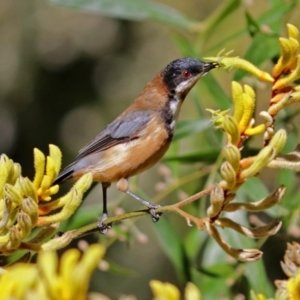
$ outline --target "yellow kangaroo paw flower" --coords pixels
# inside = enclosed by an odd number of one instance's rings
[[[243,93],[243,89],[241,85],[237,82],[233,81],[232,84],[232,98],[234,105],[234,111],[233,116],[235,120],[239,123],[241,119],[244,112]]]
[[[226,133],[227,133],[229,142],[235,145],[237,145],[240,139],[240,137],[238,125],[235,119],[231,116],[228,116],[228,115],[223,118],[223,128]]]
[[[239,150],[235,145],[231,144],[227,144],[224,149],[224,155],[226,159],[231,165],[236,172],[239,168],[241,156],[241,154]]]
[[[6,183],[6,180],[8,176],[8,170],[4,160],[4,156],[2,155],[1,154],[0,163],[0,200],[3,196],[3,192],[4,193],[3,189]]]
[[[238,125],[240,134],[244,133],[244,132],[249,125],[251,121],[254,111],[255,106],[255,102],[253,98],[249,95],[245,93],[243,95],[244,111],[243,115]]]
[[[296,67],[290,74],[285,77],[279,79],[273,86],[272,90],[280,90],[285,87],[294,82],[298,79],[300,78],[300,55],[298,55],[297,58],[297,63]]]
[[[36,191],[34,186],[32,182],[26,177],[27,178],[21,177],[19,177],[17,181],[15,186],[20,192],[22,196],[30,197],[31,198],[37,203],[38,201]]]
[[[270,146],[266,146],[268,147],[263,148],[254,159],[253,163],[248,168],[243,170],[240,174],[240,180],[244,180],[257,174],[266,166],[267,166],[270,161],[274,158],[276,154],[276,150],[272,147]]]
[[[9,183],[14,184],[15,184],[17,180],[21,175],[21,168],[20,164],[16,163],[14,163],[13,167],[13,171],[10,178]]]
[[[35,148],[34,151],[34,162],[35,174],[34,178],[33,183],[36,189],[38,189],[42,181],[44,175],[45,169],[45,157],[44,155],[39,149]]]
[[[4,193],[7,198],[12,202],[16,204],[18,206],[22,203],[23,199],[22,194],[21,194],[19,189],[14,186],[13,186],[10,184],[6,183],[4,187]]]
[[[272,138],[269,143],[269,146],[273,147],[275,149],[276,153],[276,155],[278,155],[285,145],[287,140],[287,134],[285,130],[283,129],[281,129],[277,131]]]
[[[299,47],[299,43],[296,39],[292,38],[282,38],[282,37],[278,39],[280,44],[281,50],[281,55],[276,65],[274,66],[273,71],[273,75],[275,78],[279,77],[282,73],[290,71],[290,70],[295,68],[297,63],[297,55]]]
[[[291,103],[292,99],[292,93],[290,92],[284,95],[279,102],[275,103],[269,107],[268,113],[272,116],[274,116],[281,110]]]
[[[293,38],[297,40],[298,40],[299,36],[299,32],[297,28],[296,26],[295,28],[295,26],[291,24],[287,24],[287,26],[289,38]]]
[[[221,66],[226,69],[232,69],[232,68],[236,69],[240,69],[244,70],[249,73],[252,74],[258,78],[263,81],[272,82],[270,83],[274,82],[274,78],[268,73],[264,71],[261,70],[254,65],[248,61],[240,58],[238,57],[207,57],[204,59],[216,62]]]
[[[55,165],[55,161],[49,156],[47,157],[46,170],[46,174],[50,182],[52,183],[57,176],[58,174],[59,173],[55,170],[57,170],[57,166]]]
[[[52,144],[49,145],[49,150],[50,154],[49,156],[53,159],[56,171],[57,175],[58,174],[61,168],[62,154],[59,148],[56,146]]]
[[[260,134],[264,132],[266,128],[266,125],[265,124],[261,124],[254,127],[250,128],[248,128],[245,130],[245,134],[249,136]]]

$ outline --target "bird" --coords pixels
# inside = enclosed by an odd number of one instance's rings
[[[175,127],[183,101],[189,92],[199,79],[219,65],[213,62],[206,62],[193,58],[179,58],[169,63],[166,67],[156,74],[154,78],[146,84],[145,88],[126,110],[107,126],[90,142],[80,150],[76,158],[54,180],[53,185],[62,183],[69,180],[76,180],[88,172],[92,173],[93,181],[101,183],[102,187],[103,205],[102,215],[97,224],[98,230],[104,234],[111,228],[111,224],[103,224],[108,217],[107,202],[107,190],[110,185],[115,182],[118,189],[147,206],[154,222],[158,221],[161,215],[155,212],[159,205],[150,203],[129,190],[128,178],[138,174],[150,168],[160,160],[168,149],[174,134]]]

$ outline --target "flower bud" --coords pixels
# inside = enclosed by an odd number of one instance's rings
[[[285,130],[283,129],[279,129],[274,135],[270,141],[269,144],[269,146],[271,146],[275,149],[276,153],[276,156],[282,150],[285,145],[287,138],[287,134]]]
[[[226,159],[231,165],[236,172],[239,169],[240,165],[241,154],[238,148],[234,145],[229,143],[229,144],[226,145],[224,149],[224,155]]]
[[[24,196],[29,197],[35,201],[37,203],[38,201],[36,191],[32,182],[26,177],[19,177],[17,181],[16,186],[19,190],[23,197]]]
[[[215,184],[210,194],[210,202],[211,204],[207,210],[207,215],[212,218],[219,214],[222,208],[224,201],[224,192],[222,188],[221,188],[219,184]]]
[[[251,166],[246,169],[243,170],[240,174],[240,179],[242,179],[243,180],[256,175],[257,174],[275,157],[276,153],[275,149],[271,146],[267,146],[262,149],[254,159],[254,160]]]
[[[36,203],[32,198],[28,197],[27,196],[22,202],[20,207],[22,211],[30,217],[32,224],[33,227],[36,223],[37,225],[38,215],[38,207]]]
[[[230,189],[234,187],[236,183],[236,173],[234,169],[233,168],[230,163],[225,161],[221,166],[220,171],[222,178],[226,181],[228,189]]]
[[[273,119],[271,115],[266,111],[262,111],[258,114],[264,119],[264,123],[266,127],[270,127],[273,123]]]
[[[20,231],[22,234],[22,239],[26,238],[31,232],[32,228],[32,224],[31,219],[27,214],[21,211],[18,213],[17,220],[17,228],[21,230]]]
[[[15,203],[16,205],[20,205],[22,203],[23,199],[23,198],[20,192],[17,188],[10,184],[6,183],[4,187],[4,193],[7,198],[11,201]]]
[[[239,140],[240,140],[240,136],[237,122],[236,121],[232,116],[226,115],[223,120],[223,128],[225,132],[229,135],[229,142],[235,145],[238,144]]]

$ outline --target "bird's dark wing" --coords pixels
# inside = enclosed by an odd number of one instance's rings
[[[138,111],[129,113],[124,116],[118,118],[97,135],[92,141],[79,151],[79,153],[75,160],[76,161],[92,153],[96,152],[103,151],[114,146],[118,144],[123,143],[138,137],[140,130],[149,122],[150,118],[150,113],[146,111]]]

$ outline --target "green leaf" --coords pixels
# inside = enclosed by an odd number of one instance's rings
[[[137,272],[121,266],[112,261],[113,260],[106,259],[109,264],[109,272],[113,274],[115,274],[120,276],[129,277],[135,277],[135,279],[138,275],[138,273]]]
[[[192,163],[199,162],[212,163],[216,161],[220,153],[220,149],[215,148],[215,149],[209,148],[211,149],[203,149],[199,151],[191,153],[180,155],[171,155],[167,154],[163,159],[163,161],[169,162],[174,161],[179,161],[182,163]]]
[[[201,82],[206,89],[207,89],[211,96],[214,100],[218,108],[222,110],[228,109],[228,107],[230,107],[232,103],[230,97],[226,94],[224,90],[215,79],[212,75],[213,74],[208,74],[203,79],[202,77]]]
[[[225,296],[230,295],[230,286],[227,282],[234,276],[228,276],[226,279],[223,277],[218,278],[210,276],[205,275],[197,270],[192,270],[193,280],[198,285],[202,295],[203,295],[203,299],[207,300],[226,299],[233,299]]]
[[[243,193],[253,201],[257,201],[265,197],[270,193],[261,179],[257,177],[253,177],[251,178],[250,178],[245,182],[243,184],[239,190],[238,193],[244,194]],[[245,197],[242,195],[238,198],[242,199]]]
[[[215,29],[220,25],[220,23],[236,10],[238,9],[241,3],[241,0],[231,0],[229,1],[223,1],[223,4],[218,7],[210,17],[205,20],[204,25],[206,29],[200,38],[206,39],[206,38],[210,36]]]
[[[86,12],[97,13],[112,17],[129,20],[137,21],[146,20],[148,19],[158,21],[180,28],[189,29],[190,27],[195,21],[188,18],[178,11],[172,8],[162,4],[145,0],[49,0],[54,4],[79,9]]]
[[[197,57],[199,54],[194,45],[184,36],[178,33],[173,33],[172,36],[172,38],[175,44],[181,53],[186,57]]]
[[[255,36],[256,34],[260,32],[260,27],[256,20],[251,16],[249,12],[246,12],[245,14],[247,22],[247,27],[248,31],[251,36]]]
[[[279,32],[282,26],[282,18],[289,12],[297,5],[297,0],[293,0],[295,1],[285,3],[281,1],[279,5],[274,6],[265,12],[260,16],[256,20],[258,24],[263,25],[268,25],[275,32]],[[206,52],[208,56],[213,51],[219,51],[227,44],[231,41],[236,39],[241,36],[247,32],[246,28],[241,30],[240,30],[225,38],[220,40],[206,51]]]
[[[183,238],[184,243],[184,247],[187,255],[191,260],[194,260],[198,254],[205,239],[205,235],[200,232],[196,226],[192,226],[194,227],[190,227],[184,239]]]
[[[193,134],[198,133],[205,130],[211,126],[211,124],[210,119],[206,118],[202,118],[201,120],[191,120],[179,121],[176,127],[175,135],[173,139],[173,141],[177,141],[181,139],[189,136]]]
[[[159,222],[154,226],[155,230],[161,245],[164,251],[171,261],[177,272],[178,279],[182,282],[186,282],[186,280],[190,280],[189,267],[182,243],[180,238],[174,228],[166,218],[161,218]]]
[[[272,297],[274,294],[274,290],[272,287],[272,285],[268,279],[264,265],[262,259],[252,263],[248,263],[244,264],[245,270],[245,274],[247,277],[251,286],[251,289],[255,290],[258,293],[262,293],[267,297]]]
[[[220,263],[213,265],[209,266],[205,268],[199,268],[199,271],[205,274],[215,278],[220,277],[225,277],[227,278],[234,272],[235,268],[232,264],[230,264],[223,262],[224,263]]]
[[[271,4],[271,8],[267,10],[259,17],[258,18],[258,23],[262,25],[263,24],[270,26],[271,29],[275,32],[280,32],[282,26],[282,22],[284,18],[293,8],[297,6],[298,2],[298,0],[293,0],[284,2],[279,0],[277,4],[276,1],[271,0],[273,1],[269,1]]]

